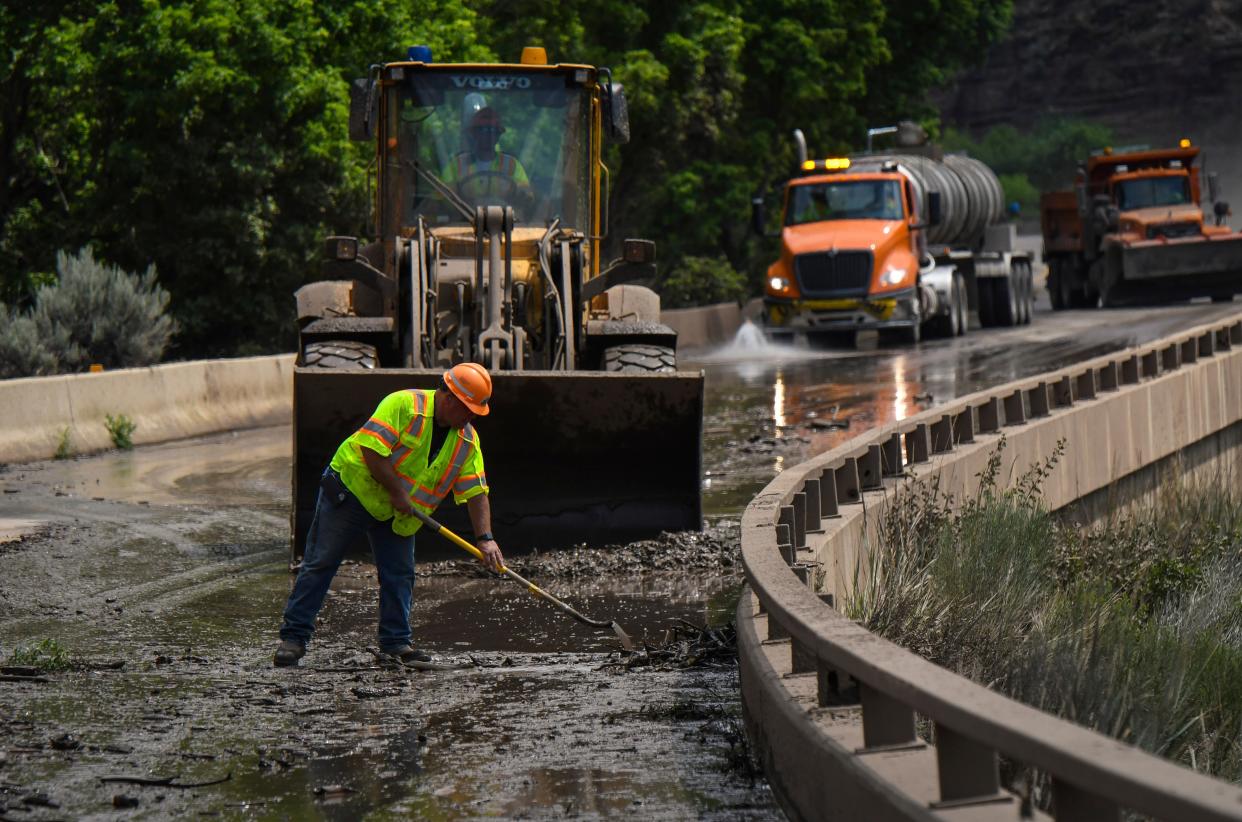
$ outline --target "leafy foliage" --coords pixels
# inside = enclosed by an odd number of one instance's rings
[[[1032,130],[1025,132],[1008,125],[996,126],[977,140],[961,132],[948,129],[942,138],[946,148],[965,151],[989,165],[999,176],[1008,202],[1017,201],[1027,210],[1037,213],[1039,193],[1069,187],[1077,168],[1091,152],[1110,144],[1113,140],[1112,132],[1107,127],[1087,121],[1067,119],[1046,119],[1039,122]]]
[[[115,447],[122,450],[129,450],[133,448],[132,434],[137,428],[136,423],[124,414],[119,414],[115,417],[110,414],[105,414],[105,426]]]
[[[111,368],[148,365],[160,360],[177,325],[166,313],[170,296],[157,283],[153,266],[140,276],[97,262],[88,248],[74,256],[61,252],[57,256],[58,279],[52,284],[38,287],[33,308],[26,316],[8,310],[6,326],[0,330],[0,376],[33,376],[70,371],[83,371],[95,363]]]
[[[68,668],[71,664],[67,650],[56,640],[51,638],[46,638],[34,645],[17,647],[12,653],[9,660],[12,665],[33,667],[48,672],[62,670]]]
[[[734,269],[728,259],[722,255],[714,257],[686,256],[681,259],[680,264],[667,275],[660,287],[662,308],[675,308],[726,302],[744,299],[747,293],[747,286],[745,276]]]
[[[515,59],[524,44],[544,44],[553,60],[606,64],[628,91],[634,140],[608,150],[612,179],[611,237],[652,237],[669,272],[703,269],[685,258],[725,259],[755,284],[773,249],[748,235],[746,218],[752,191],[783,179],[794,162],[789,130],[801,126],[818,152],[857,146],[867,124],[912,115],[933,119],[924,92],[979,55],[1008,23],[1011,0],[941,0],[928,4],[874,0],[704,0],[688,3],[515,0],[157,0],[52,0],[0,9],[0,301],[28,308],[53,269],[53,249],[91,246],[102,259],[130,271],[156,266],[180,330],[172,353],[189,357],[292,349],[295,333],[291,293],[314,275],[321,238],[330,233],[367,234],[369,146],[347,140],[347,88],[371,63],[399,57],[413,43],[428,43],[438,61]]]

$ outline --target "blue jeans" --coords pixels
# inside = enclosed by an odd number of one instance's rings
[[[315,620],[331,583],[350,545],[359,533],[365,533],[369,541],[380,581],[380,598],[378,639],[381,650],[390,651],[409,644],[411,636],[409,619],[415,575],[414,537],[394,534],[390,521],[377,521],[351,493],[337,506],[320,490],[301,566],[285,609],[280,635],[281,639],[307,643],[313,633]]]

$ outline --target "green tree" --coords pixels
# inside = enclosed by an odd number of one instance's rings
[[[33,97],[25,125],[16,129],[29,185],[6,188],[0,207],[0,248],[17,250],[3,276],[9,299],[31,296],[27,272],[51,269],[50,247],[91,240],[103,259],[134,270],[154,263],[173,296],[172,309],[181,327],[180,352],[192,356],[292,348],[292,291],[315,273],[321,236],[344,229],[361,233],[367,219],[364,174],[369,151],[347,140],[347,82],[374,61],[399,57],[415,37],[450,57],[487,56],[474,45],[471,12],[445,0],[316,3],[309,0],[114,0],[96,5],[64,4],[21,24],[30,57],[12,60],[4,91]]]

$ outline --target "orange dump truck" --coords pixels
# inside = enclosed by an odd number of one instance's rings
[[[1222,224],[1230,209],[1217,196],[1215,175],[1207,175],[1208,199],[1213,202],[1214,225],[1206,220],[1201,200],[1201,169],[1194,164],[1201,151],[1184,139],[1177,148],[1114,151],[1107,149],[1090,157],[1078,172],[1072,189],[1047,193],[1041,198],[1041,219],[1053,309],[1116,304],[1131,300],[1185,299],[1206,296],[1226,301],[1242,289],[1242,235]]]
[[[1033,297],[1030,255],[1015,249],[1013,225],[1003,223],[1003,195],[998,179],[986,165],[964,155],[942,155],[933,147],[907,143],[900,153],[808,159],[801,131],[795,131],[801,175],[786,182],[783,192],[779,258],[770,266],[765,283],[764,328],[773,339],[786,340],[799,336],[841,335],[852,341],[856,332],[874,328],[883,336],[910,343],[918,342],[926,332],[952,336],[978,326],[1013,326],[1030,322]],[[755,230],[766,233],[762,198],[755,198]],[[868,133],[891,133],[899,127],[889,127]]]

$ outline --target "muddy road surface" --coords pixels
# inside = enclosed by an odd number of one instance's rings
[[[705,444],[707,531],[632,544],[514,557],[513,566],[595,617],[614,618],[657,653],[623,656],[611,632],[588,629],[466,561],[421,562],[413,619],[416,642],[459,669],[428,672],[395,667],[373,656],[377,594],[371,565],[350,562],[337,578],[309,654],[295,670],[270,666],[280,614],[291,580],[287,567],[289,429],[260,429],[83,458],[0,468],[0,720],[0,818],[30,820],[97,818],[592,818],[625,814],[643,818],[773,819],[781,813],[750,761],[739,719],[735,666],[726,654],[703,652],[701,642],[726,643],[727,626],[696,637],[690,626],[726,626],[740,585],[735,524],[744,504],[775,473],[870,427],[972,391],[1148,339],[1230,312],[1231,306],[1197,306],[1038,315],[1030,328],[984,332],[907,349],[818,350],[773,347],[745,340],[694,358],[709,376]]]

